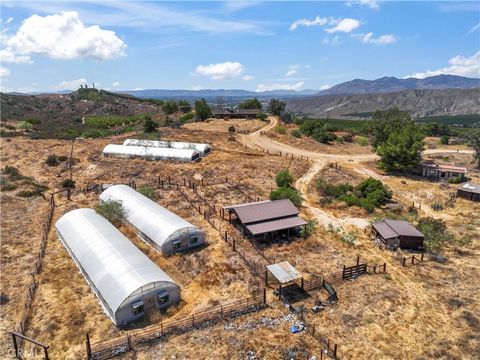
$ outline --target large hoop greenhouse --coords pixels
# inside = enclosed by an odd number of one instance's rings
[[[62,216],[56,223],[57,234],[65,247],[96,295],[106,313],[117,326],[122,326],[143,316],[148,310],[164,308],[180,300],[180,287],[164,272],[134,245],[118,230],[104,218],[91,209],[78,209],[69,212]]]
[[[205,237],[203,232],[199,228],[195,226],[126,185],[115,185],[106,189],[100,196],[100,201],[121,201],[125,214],[125,218],[131,225],[137,229],[139,237],[149,244],[156,250],[163,255],[167,255],[200,246],[205,243]]]
[[[103,154],[105,157],[134,158],[141,158],[147,160],[163,160],[183,162],[191,162],[200,159],[200,153],[194,149],[179,149],[155,147],[139,146],[129,146],[113,144],[110,144],[104,147]]]
[[[210,144],[200,143],[191,143],[187,142],[167,141],[149,140],[139,139],[126,139],[123,143],[124,146],[137,146],[158,147],[162,148],[185,149],[194,149],[199,152],[201,157],[203,157],[209,154],[211,150]]]

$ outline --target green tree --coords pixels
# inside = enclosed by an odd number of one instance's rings
[[[440,142],[440,143],[444,145],[448,145],[449,143],[450,137],[447,135],[443,135],[442,137],[441,135]]]
[[[279,116],[285,109],[286,105],[286,103],[280,100],[276,99],[271,99],[268,106],[268,111],[275,115]]]
[[[283,187],[287,188],[288,187],[292,187],[293,181],[294,181],[293,177],[288,169],[281,169],[277,174],[275,180],[278,187]]]
[[[178,111],[178,106],[176,102],[172,100],[168,100],[167,102],[166,100],[162,106],[162,110],[167,114],[172,114],[177,111]]]
[[[61,184],[62,188],[67,189],[69,188],[72,189],[76,187],[76,182],[74,180],[70,179],[64,179]]]
[[[366,130],[373,138],[373,146],[375,149],[386,142],[392,132],[397,131],[408,125],[413,123],[408,112],[402,111],[395,107],[384,111],[376,110],[372,116],[372,120],[367,123]]]
[[[258,113],[257,111],[256,118],[262,121],[265,121],[267,119],[267,115],[263,112],[259,111]]]
[[[239,109],[262,109],[262,105],[260,101],[255,96],[255,98],[244,100],[246,101],[241,102],[238,106]]]
[[[419,219],[418,228],[425,236],[425,246],[428,251],[435,253],[441,251],[444,247],[453,242],[454,238],[452,234],[447,231],[447,227],[445,221],[440,219],[436,219],[431,217],[428,217]]]
[[[212,111],[210,107],[204,98],[195,101],[195,113],[198,120],[203,121],[207,119],[213,115]]]
[[[103,200],[95,207],[96,212],[105,218],[116,227],[120,226],[122,222],[125,217],[125,212],[121,201],[115,201],[111,200],[103,201]]]
[[[151,133],[156,132],[159,126],[159,124],[153,120],[151,116],[150,115],[146,115],[145,117],[144,128],[144,132],[147,133]]]
[[[295,206],[300,206],[304,200],[299,191],[293,188],[285,188],[281,187],[271,192],[270,196],[270,200],[289,199],[290,199]]]
[[[403,172],[413,170],[418,166],[422,159],[421,155],[424,144],[423,142],[424,136],[417,125],[410,121],[407,125],[400,129],[394,129],[388,136],[387,140],[379,145],[377,149],[377,153],[380,157],[379,167],[386,171],[401,171]]]
[[[473,152],[474,162],[475,163],[477,168],[480,168],[480,130],[476,130],[471,133],[468,137],[468,146],[473,149],[474,153]]]

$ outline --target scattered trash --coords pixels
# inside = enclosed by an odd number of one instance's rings
[[[317,305],[312,307],[312,311],[315,313],[318,313],[324,309],[324,306],[321,305]]]

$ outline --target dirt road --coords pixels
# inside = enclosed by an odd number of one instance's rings
[[[360,162],[366,162],[380,159],[376,154],[345,155],[339,154],[328,154],[311,151],[294,147],[287,144],[281,143],[270,138],[262,135],[262,133],[274,129],[278,124],[278,119],[274,116],[270,116],[268,125],[254,132],[247,135],[239,135],[240,142],[247,147],[266,150],[272,153],[279,152],[293,154],[297,156],[307,157],[314,162],[309,171],[296,182],[296,186],[299,190],[305,199],[304,207],[307,207],[319,223],[327,227],[331,225],[335,227],[340,227],[344,225],[352,225],[359,228],[364,228],[370,224],[367,219],[350,217],[338,218],[313,205],[314,201],[310,199],[308,188],[310,183],[321,170],[330,162],[334,162],[345,161],[357,163],[355,171],[381,180],[383,176],[361,166]],[[466,150],[428,149],[423,152],[423,154],[453,153],[472,154],[474,151]]]

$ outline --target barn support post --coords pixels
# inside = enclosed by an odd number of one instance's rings
[[[223,307],[221,304],[220,309],[220,313],[222,320],[223,318]]]
[[[301,288],[303,292],[304,290],[304,279],[302,276],[301,281]]]
[[[278,290],[278,298],[280,301],[281,298],[282,286],[280,283]]]
[[[195,325],[195,318],[193,313],[192,315],[192,327],[196,326]]]
[[[226,243],[227,241],[227,231],[225,231],[224,234],[224,239]]]
[[[233,238],[233,251],[236,251],[236,245],[235,238]]]
[[[263,288],[263,303],[265,306],[266,302],[266,288]]]
[[[163,337],[164,336],[164,332],[163,323],[160,324],[161,332],[161,336]]]
[[[265,286],[268,286],[268,270],[265,270]]]
[[[131,350],[132,348],[131,343],[131,339],[130,335],[127,335],[126,340],[126,342],[128,350]]]
[[[87,356],[87,360],[90,360],[92,356],[91,347],[90,338],[89,333],[86,333],[86,348]]]

